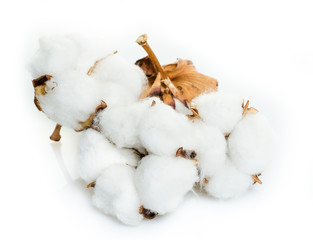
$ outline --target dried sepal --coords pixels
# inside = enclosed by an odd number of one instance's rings
[[[258,174],[256,175],[252,175],[252,177],[254,181],[253,185],[254,184],[257,183],[262,184],[262,181],[257,177],[261,175],[262,174]]]
[[[104,57],[96,61],[95,62],[92,67],[91,66],[87,73],[87,75],[91,75],[98,64],[100,62],[106,58],[107,57],[117,53],[117,51],[113,51],[115,52],[111,53]]]
[[[37,96],[41,96],[46,94],[46,89],[45,91],[46,86],[46,82],[50,80],[52,77],[53,76],[49,75],[45,74],[47,75],[43,75],[33,80],[32,81],[33,86],[35,91],[35,97]],[[36,105],[38,109],[38,107],[35,101],[35,105]],[[37,104],[39,104],[38,102],[37,100]]]
[[[87,185],[87,188],[94,188],[96,185],[96,181],[94,181],[92,182]]]
[[[243,107],[243,111],[242,115],[243,117],[248,113],[257,113],[258,111],[258,110],[252,107],[249,108],[249,101],[248,99],[246,103]]]
[[[86,121],[82,122],[79,122],[80,126],[80,128],[79,129],[75,129],[75,131],[79,132],[89,128],[90,127],[92,127],[92,124],[95,117],[97,113],[103,110],[107,107],[107,104],[102,100],[101,99],[101,104],[97,106],[95,110]]]
[[[143,216],[145,219],[149,219],[150,220],[155,218],[158,214],[159,213],[153,212],[149,209],[147,209],[142,206],[140,206],[139,211],[140,214],[143,215]]]
[[[197,154],[194,150],[186,150],[182,148],[184,147],[180,147],[176,152],[176,157],[180,157],[193,160],[196,162],[198,161],[194,158],[198,155]]]
[[[58,124],[57,124],[51,136],[50,137],[51,140],[56,141],[60,141],[61,137],[60,132],[62,126]]]
[[[190,109],[192,113],[192,115],[187,115],[188,118],[192,120],[195,119],[201,119],[200,115],[199,114],[198,110],[195,105],[191,104],[190,107]]]

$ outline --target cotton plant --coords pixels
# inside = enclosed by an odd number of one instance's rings
[[[91,44],[87,41],[75,36],[53,36],[41,38],[38,50],[30,64],[35,92],[35,106],[57,124],[50,138],[59,142],[61,126],[69,127],[78,132],[82,131],[77,153],[77,171],[92,193],[92,203],[99,211],[116,218],[126,225],[138,225],[145,219],[150,219],[175,211],[179,206],[188,192],[200,191],[216,199],[227,199],[240,196],[257,183],[262,183],[259,177],[266,169],[271,160],[275,134],[266,118],[239,95],[218,91],[218,81],[198,72],[190,60],[179,59],[171,64],[161,65],[147,42],[147,35],[141,35],[136,41],[147,52],[148,56],[138,60],[135,64],[129,63],[115,51],[109,51],[101,44]]]

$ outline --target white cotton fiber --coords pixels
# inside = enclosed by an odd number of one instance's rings
[[[46,86],[45,89],[47,93],[45,95],[37,96],[37,98],[44,113],[51,119],[58,124],[78,130],[82,127],[78,123],[86,121],[100,103],[101,98],[96,83],[90,76],[78,71],[68,71],[61,74],[56,75],[46,82]]]
[[[229,161],[226,161],[226,163],[223,168],[222,168],[213,176],[208,179],[208,183],[205,186],[205,190],[212,196],[216,198],[226,199],[229,198],[236,197],[242,194],[246,191],[253,185],[254,181],[251,175],[246,174],[242,172],[235,166]]]
[[[141,119],[145,114],[146,110],[150,108],[153,101],[160,102],[160,100],[156,98],[148,98],[127,106],[122,106],[118,107],[110,108],[109,107],[100,113],[98,115],[95,120],[96,123],[99,127],[102,134],[107,137],[119,147],[135,148],[139,150],[142,149],[142,145],[138,135],[138,130]]]
[[[77,164],[79,176],[88,183],[94,181],[100,174],[103,170],[113,164],[128,164],[131,166],[137,166],[138,157],[134,154],[133,150],[119,148],[111,143],[100,133],[92,129],[86,129],[82,134],[81,139],[79,145],[78,158]]]
[[[229,154],[236,166],[247,173],[252,175],[260,173],[265,169],[271,159],[272,154],[274,146],[274,133],[272,128],[266,118],[262,114],[258,113],[250,113],[248,112],[243,118],[236,126],[229,136],[228,140],[229,150]]]
[[[122,92],[116,91],[118,92],[114,93],[120,96],[120,101],[119,105],[132,103],[138,99],[146,84],[146,77],[142,70],[137,66],[133,64],[128,62],[117,53],[108,56],[99,61],[94,69],[93,73],[91,75],[95,79],[101,84],[101,88],[104,89],[110,88],[112,83],[116,87],[123,89]],[[108,92],[104,90],[106,95]],[[131,97],[135,98],[132,101]],[[126,96],[123,95],[125,92]],[[126,100],[123,99],[124,96]]]
[[[194,123],[194,133],[193,140],[196,144],[194,151],[195,150],[197,154],[196,159],[198,160],[198,164],[200,172],[200,177],[202,181],[202,179],[210,177],[216,173],[220,168],[224,166],[226,158],[227,158],[226,154],[227,146],[225,138],[221,131],[217,127],[208,125],[199,120]]]
[[[142,159],[135,173],[135,181],[138,192],[143,205],[143,207],[161,215],[174,210],[182,201],[185,194],[192,189],[194,183],[198,181],[198,176],[195,161],[177,157],[161,157],[154,155],[148,155]]]
[[[130,225],[138,225],[142,221],[143,217],[139,213],[139,209],[141,205],[135,186],[134,181],[134,176],[135,168],[125,165],[116,164],[109,167],[102,171],[101,176],[97,178],[93,196],[92,199],[93,204],[99,209],[106,214],[114,216],[118,219],[125,224]]]
[[[39,48],[32,60],[29,67],[32,74],[33,78],[37,78],[41,76],[46,74],[54,76],[54,75],[66,72],[67,71],[76,67],[77,61],[79,54],[79,48],[76,42],[69,37],[65,36],[52,35],[54,36],[47,36],[40,38],[39,43]]]
[[[231,132],[236,123],[241,119],[243,110],[242,106],[243,100],[239,95],[220,92],[215,92],[211,93],[206,93],[201,95],[193,100],[193,102],[196,106],[202,119],[208,124],[216,126],[221,130],[223,134],[227,134]]]
[[[178,148],[182,147],[188,150],[194,150],[196,144],[192,137],[195,137],[193,129],[192,122],[184,115],[177,112],[169,106],[162,103],[159,103],[147,110],[141,121],[139,125],[139,136],[142,143],[148,152],[158,155],[163,156],[174,156]]]

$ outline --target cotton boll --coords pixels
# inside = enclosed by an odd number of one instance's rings
[[[138,99],[146,84],[146,79],[145,75],[141,69],[137,66],[128,62],[117,54],[113,54],[106,57],[97,63],[97,65],[91,75],[100,83],[108,84],[109,83],[114,83],[118,85],[122,88],[127,89],[128,92],[137,97]],[[115,94],[119,94],[118,92]]]
[[[192,137],[196,137],[193,131],[192,122],[184,115],[177,112],[169,106],[161,103],[154,106],[147,110],[141,121],[139,125],[139,137],[141,141],[143,146],[151,153],[162,156],[174,156],[178,148],[182,147],[185,149],[193,150],[196,144]]]
[[[198,181],[197,169],[194,161],[178,157],[161,157],[154,155],[148,155],[142,159],[135,173],[135,181],[138,192],[144,208],[148,209],[161,215],[174,210],[182,201],[185,194],[192,189],[194,183]]]
[[[236,123],[241,119],[243,110],[242,106],[243,100],[239,95],[223,93],[224,92],[215,92],[203,94],[193,100],[193,102],[196,106],[202,119],[207,123],[211,125],[217,126],[225,135],[231,132]]]
[[[29,67],[32,74],[33,78],[37,78],[40,76],[47,74],[52,75],[52,76],[67,71],[67,70],[75,68],[79,54],[79,48],[76,42],[70,38],[66,36],[56,36],[47,36],[40,38],[39,43],[39,48],[32,60]]]
[[[201,179],[207,178],[213,176],[220,168],[224,166],[226,158],[227,158],[226,154],[227,146],[225,138],[221,131],[217,127],[208,125],[200,121],[194,123],[194,136],[193,138],[196,143],[195,150],[197,154],[198,165],[200,170],[200,175]]]
[[[81,139],[79,144],[78,159],[77,165],[79,174],[82,179],[89,183],[95,180],[100,174],[103,170],[113,164],[127,164],[131,166],[137,166],[138,157],[134,154],[133,150],[125,149],[121,149],[115,146],[111,143],[100,133],[92,129],[86,129],[82,134]]]
[[[78,130],[82,127],[78,123],[86,121],[95,110],[95,109],[100,103],[101,97],[95,81],[90,76],[78,71],[68,71],[53,77],[47,81],[45,89],[46,93],[45,95],[36,96],[44,113],[52,120],[61,125],[69,127]]]
[[[149,98],[127,106],[123,106],[119,107],[109,108],[99,113],[95,120],[96,124],[100,127],[100,130],[103,135],[107,137],[119,147],[135,148],[141,151],[142,147],[141,141],[138,136],[138,130],[140,123],[141,118],[144,116],[146,111],[150,108],[153,101],[160,102],[160,100],[156,98]]]
[[[208,179],[208,183],[205,186],[205,191],[209,193],[212,197],[224,199],[236,197],[242,194],[250,188],[254,182],[251,176],[242,172],[235,167],[230,161],[227,161],[224,166],[224,167],[219,170],[216,174]]]
[[[93,204],[104,213],[114,216],[118,219],[125,224],[130,225],[137,225],[141,222],[143,217],[139,214],[139,210],[141,203],[136,190],[134,182],[134,174],[135,170],[131,167],[126,165],[115,164],[110,166],[101,172],[101,176],[97,178],[93,196],[92,199]]]
[[[236,126],[229,136],[228,140],[229,150],[229,154],[236,166],[245,172],[252,175],[260,173],[265,169],[271,159],[272,154],[274,146],[274,133],[272,128],[266,118],[262,114],[258,113],[252,113],[248,112],[243,118]]]

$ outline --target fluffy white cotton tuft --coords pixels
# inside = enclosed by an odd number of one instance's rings
[[[135,180],[137,189],[144,208],[148,209],[161,215],[174,210],[182,201],[185,194],[192,189],[194,183],[198,181],[198,177],[196,165],[194,161],[178,157],[161,157],[154,155],[148,155],[141,160],[140,164],[135,173]]]
[[[229,154],[232,160],[236,165],[240,169],[245,172],[252,175],[260,173],[265,169],[272,157],[273,150],[274,146],[274,132],[267,120],[262,114],[258,113],[250,113],[248,112],[243,118],[236,126],[229,136],[228,140],[229,150]]]
[[[205,186],[205,190],[212,196],[216,198],[226,199],[229,198],[236,197],[242,194],[250,188],[254,182],[253,178],[249,175],[244,173],[239,170],[229,161],[227,161],[223,168],[222,168],[213,176],[208,179],[208,183]]]
[[[227,134],[231,132],[236,123],[241,119],[243,110],[242,106],[243,100],[239,95],[220,92],[209,93],[203,94],[193,100],[193,102],[196,106],[202,119],[208,124],[216,126],[221,130],[223,134]]]
[[[141,205],[135,186],[134,181],[134,168],[126,165],[114,164],[102,171],[101,176],[97,178],[93,196],[92,199],[94,205],[103,212],[110,215],[114,216],[118,219],[125,224],[130,225],[137,225],[141,222],[143,217],[139,213],[139,209]]]
[[[217,127],[208,125],[200,121],[194,122],[194,135],[193,140],[197,143],[194,150],[196,151],[197,155],[198,164],[200,172],[200,177],[201,179],[210,177],[217,172],[220,168],[224,166],[226,158],[226,154],[227,146],[225,138],[221,131]]]
[[[95,81],[89,76],[78,71],[68,71],[53,77],[47,81],[45,89],[46,95],[36,96],[44,113],[55,122],[68,127],[79,130],[80,128],[79,122],[83,122],[86,121],[100,103],[101,98]]]
[[[196,137],[193,130],[192,122],[184,115],[177,112],[169,106],[163,103],[159,103],[152,107],[147,110],[141,121],[139,125],[139,136],[142,143],[148,152],[158,155],[163,156],[174,156],[178,148],[183,147],[184,149],[193,150],[196,144],[192,137]]]
[[[47,74],[53,76],[67,71],[76,67],[77,61],[79,54],[79,47],[77,43],[67,36],[62,36],[54,35],[52,36],[47,36],[40,38],[39,43],[39,48],[32,60],[29,66],[32,74],[33,78],[37,78],[43,75]]]
[[[144,117],[146,111],[150,108],[153,101],[160,102],[159,98],[149,98],[127,106],[123,106],[106,109],[97,115],[95,121],[100,128],[102,134],[107,137],[119,147],[135,148],[139,150],[142,150],[142,145],[138,135],[138,130],[142,117]]]
[[[117,54],[111,54],[99,61],[91,75],[95,78],[100,85],[99,86],[103,91],[103,95],[106,96],[106,99],[108,106],[114,105],[115,106],[128,105],[137,101],[146,84],[146,77],[142,70],[137,66],[128,62]],[[118,97],[118,101],[114,101],[116,97]],[[112,93],[112,88],[114,90]]]
[[[80,177],[88,183],[94,181],[100,174],[103,170],[113,164],[128,164],[131,166],[137,166],[138,157],[134,154],[133,150],[125,149],[121,149],[117,147],[111,143],[100,133],[92,129],[88,129],[83,132],[81,138],[79,145],[78,158],[77,166]]]

